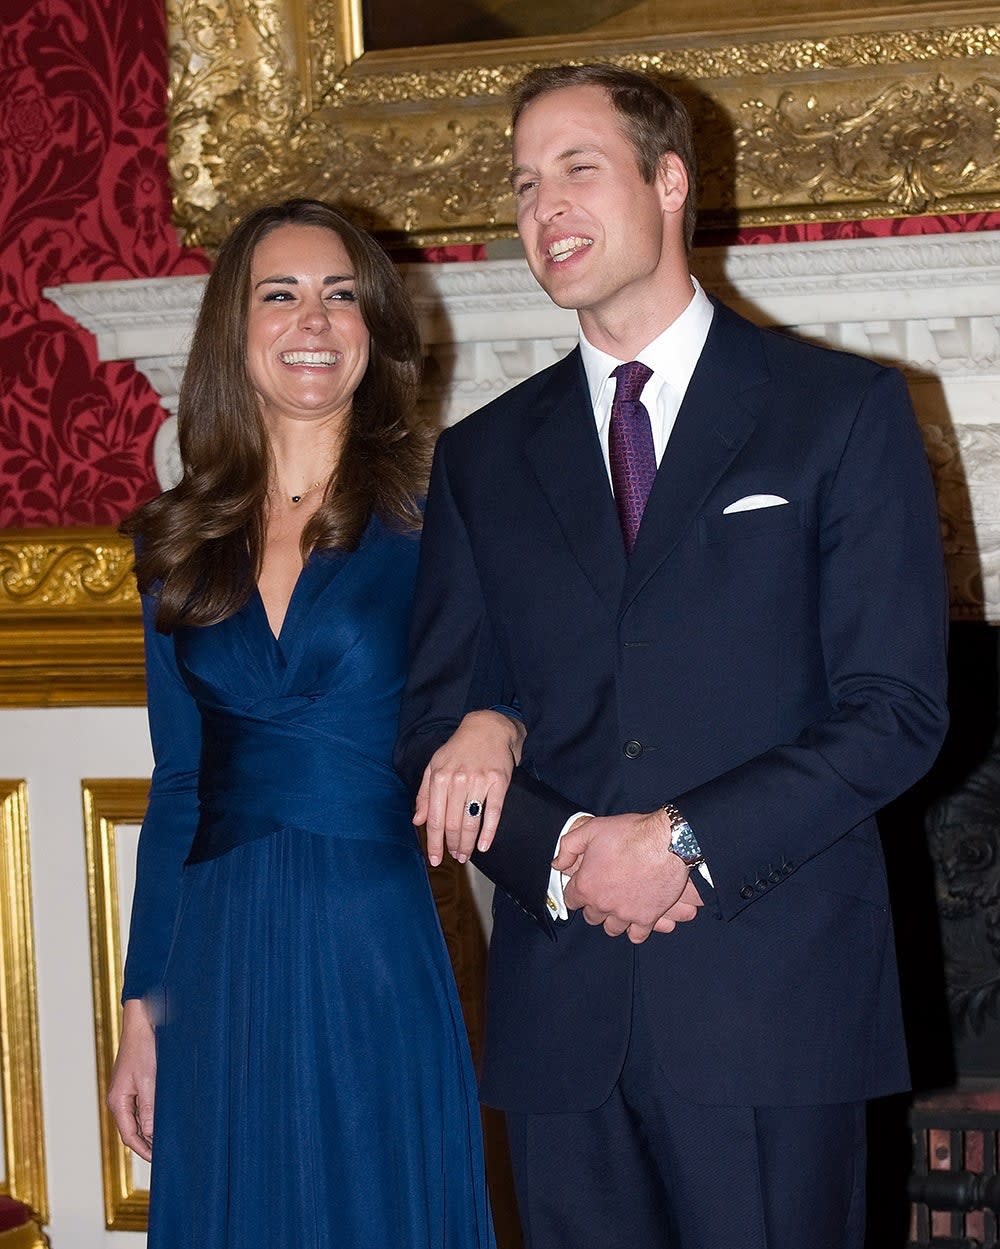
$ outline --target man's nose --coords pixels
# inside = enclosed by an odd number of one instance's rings
[[[557,219],[568,207],[565,193],[556,185],[539,184],[536,190],[534,210],[535,219],[542,223],[547,223]]]

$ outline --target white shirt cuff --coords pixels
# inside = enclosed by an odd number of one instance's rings
[[[549,885],[546,902],[548,908],[554,919],[568,920],[569,916],[564,897],[563,891],[569,877],[553,867],[550,871]],[[562,839],[576,821],[582,818],[592,818],[591,814],[583,811],[574,814],[565,822],[560,832],[553,857],[557,857]]]

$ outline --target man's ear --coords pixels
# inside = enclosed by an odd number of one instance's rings
[[[688,174],[682,158],[673,152],[667,152],[660,159],[656,180],[665,210],[674,213],[683,213],[685,203],[690,190]]]

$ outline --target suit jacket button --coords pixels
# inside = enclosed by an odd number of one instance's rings
[[[763,892],[767,890],[768,884],[766,880],[759,878],[755,882],[757,890]]]
[[[754,894],[754,890],[752,886],[748,885],[744,885],[740,891],[740,897],[745,900],[752,898]]]
[[[637,759],[643,752],[643,747],[641,743],[635,740],[630,740],[625,743],[623,748],[625,756],[629,759]]]
[[[778,884],[784,877],[784,873],[777,869],[775,869],[770,874],[768,878],[772,884]]]

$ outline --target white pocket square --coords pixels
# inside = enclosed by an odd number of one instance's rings
[[[723,515],[746,511],[772,507],[788,504],[788,500],[780,496],[768,494],[757,494],[744,497],[732,503],[723,509]]]

